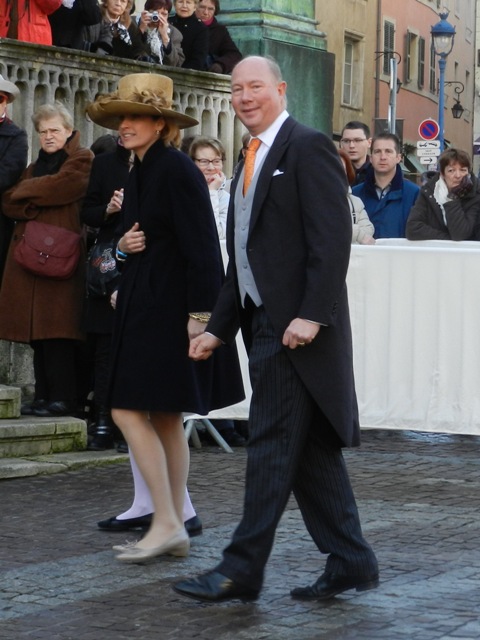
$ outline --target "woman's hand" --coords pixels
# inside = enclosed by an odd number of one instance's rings
[[[191,340],[202,334],[205,330],[206,324],[192,318],[189,318],[187,326],[187,329],[189,340]]]
[[[207,183],[210,190],[217,190],[221,187],[224,182],[226,178],[223,172],[219,172],[208,176],[206,176]]]
[[[190,341],[189,357],[196,361],[205,360],[209,358],[212,354],[213,350],[220,346],[222,344],[221,340],[207,333],[207,334],[203,332],[198,336]]]
[[[140,230],[140,226],[137,221],[128,232],[123,235],[118,244],[118,249],[122,252],[128,254],[132,254],[144,251],[146,247],[146,241],[144,232]]]
[[[110,303],[113,309],[117,308],[116,307],[116,303],[117,299],[118,290],[116,290],[111,294],[110,299]]]
[[[106,218],[113,214],[118,213],[121,209],[123,201],[124,193],[124,188],[114,191],[111,199],[106,208]]]
[[[146,10],[142,10],[140,17],[140,20],[138,26],[139,30],[144,34],[150,25],[150,12]]]
[[[167,47],[170,41],[170,34],[169,36],[170,29],[168,21],[166,17],[159,13],[158,15],[159,21],[156,23],[158,31],[162,40],[163,46]]]

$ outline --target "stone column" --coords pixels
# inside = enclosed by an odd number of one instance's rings
[[[334,55],[327,52],[326,34],[317,30],[314,16],[315,0],[222,0],[219,20],[228,26],[233,39],[244,55],[270,55],[276,59],[288,84],[288,111],[300,122],[331,134],[334,90]]]

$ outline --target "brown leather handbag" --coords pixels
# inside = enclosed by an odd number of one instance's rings
[[[26,222],[24,234],[18,242],[14,250],[14,258],[19,265],[27,271],[37,276],[61,280],[70,278],[77,267],[81,252],[81,235],[67,229],[33,220]]]

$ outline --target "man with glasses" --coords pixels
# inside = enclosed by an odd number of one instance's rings
[[[20,92],[15,84],[6,80],[0,74],[0,195],[16,183],[27,163],[28,145],[26,132],[14,124],[7,114],[7,105],[13,102]],[[13,220],[4,216],[0,212],[0,283],[2,278],[4,264],[14,224]]]
[[[365,180],[366,173],[370,163],[368,152],[370,148],[372,140],[369,127],[365,124],[359,121],[350,121],[344,127],[342,131],[340,143],[341,147],[347,152],[354,167],[356,175],[355,184],[359,184]]]
[[[367,170],[364,182],[354,187],[352,192],[363,201],[369,217],[375,228],[374,238],[404,238],[406,233],[406,222],[411,208],[415,202],[419,192],[419,187],[414,183],[404,179],[400,164],[401,158],[401,144],[399,138],[393,133],[386,132],[376,135],[373,139],[371,149],[371,165]]]

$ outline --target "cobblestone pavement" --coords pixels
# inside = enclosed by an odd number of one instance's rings
[[[312,583],[322,571],[324,561],[306,533],[294,500],[290,502],[280,525],[261,596],[255,604],[231,602],[218,605],[200,604],[175,594],[169,587],[174,580],[214,567],[241,511],[245,452],[238,449],[231,455],[211,446],[192,451],[190,492],[204,524],[204,536],[194,539],[190,558],[162,558],[146,566],[122,565],[115,560],[111,545],[123,541],[126,535],[100,532],[95,521],[120,512],[130,504],[131,490],[129,467],[124,463],[45,476],[1,481],[0,490],[2,520],[0,539],[0,639],[5,640],[167,640],[171,639],[226,640],[398,640],[478,640],[480,636],[480,514],[480,438],[384,431],[364,431],[362,447],[345,453],[359,504],[364,530],[379,556],[382,585],[376,590],[363,593],[349,592],[326,603],[293,601],[288,595],[290,587]]]

